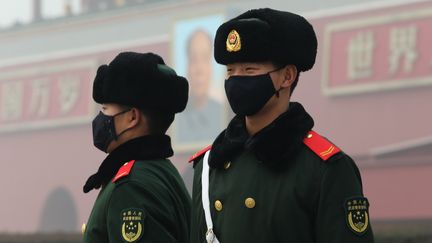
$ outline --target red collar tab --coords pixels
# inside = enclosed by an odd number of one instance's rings
[[[129,175],[130,172],[135,162],[135,160],[130,160],[132,161],[127,162],[122,166],[121,166],[116,175],[112,181],[113,183],[117,181],[119,179],[128,175]]]
[[[190,163],[196,159],[201,156],[205,153],[211,149],[212,145],[210,145],[208,146],[202,150],[198,152],[192,156],[190,158],[188,161]]]
[[[308,147],[317,155],[323,160],[326,161],[331,157],[341,151],[340,149],[326,139],[317,133],[313,131],[310,131],[306,136],[303,141],[306,146]]]

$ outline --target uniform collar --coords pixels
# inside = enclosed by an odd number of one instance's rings
[[[109,154],[104,160],[96,173],[89,177],[82,190],[86,193],[93,189],[97,189],[102,186],[107,184],[114,176],[123,164],[131,160],[141,160],[162,159],[170,157],[174,154],[171,145],[170,137],[166,135],[146,135],[148,136],[139,137],[128,141],[118,147]]]
[[[234,117],[228,126],[216,139],[213,144],[210,154],[210,158],[209,165],[213,168],[222,168],[225,162],[232,159],[244,150],[248,150],[254,154],[258,160],[270,166],[280,166],[286,164],[286,161],[295,156],[302,143],[305,136],[312,128],[314,124],[312,117],[308,114],[300,103],[291,102],[288,110],[266,127],[261,130],[253,136],[248,135],[245,125],[245,118],[238,116]]]

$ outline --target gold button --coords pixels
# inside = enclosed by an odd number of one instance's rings
[[[231,165],[231,162],[229,161],[227,162],[225,162],[224,167],[225,170],[229,169]]]
[[[215,208],[217,211],[221,211],[223,207],[222,202],[220,200],[216,200],[214,206],[215,204]]]
[[[83,223],[81,228],[82,234],[84,234],[86,229],[86,225],[87,224]]]
[[[252,198],[247,198],[245,201],[245,205],[246,207],[251,209],[254,208],[256,204],[254,199]]]
[[[313,135],[310,133],[307,135],[307,138],[312,138]]]

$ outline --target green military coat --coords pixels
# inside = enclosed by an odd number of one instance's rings
[[[353,161],[335,146],[319,135],[310,130],[314,122],[299,103],[292,103],[288,111],[253,137],[249,137],[245,129],[243,118],[235,117],[224,132],[213,143],[210,154],[209,190],[210,208],[215,235],[221,243],[239,243],[243,242],[266,243],[337,243],[374,242],[369,220],[368,201],[363,195],[360,173]],[[191,239],[192,243],[204,243],[207,229],[201,197],[201,177],[203,162],[202,153],[194,157],[195,169],[192,204],[193,204]]]
[[[178,172],[171,162],[166,159],[148,159],[127,162],[121,167],[116,174],[101,190],[95,202],[84,232],[84,243],[105,243],[138,242],[164,243],[169,242],[188,243],[189,239],[191,206],[190,197]]]

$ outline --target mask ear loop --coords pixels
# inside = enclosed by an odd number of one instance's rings
[[[268,75],[271,75],[269,74],[280,70],[284,68],[286,66],[282,66],[278,68],[276,68],[276,69],[269,72],[268,71]],[[279,92],[281,92],[279,91],[285,88],[281,87],[279,89],[275,91],[275,94],[278,99],[280,96]]]
[[[118,140],[119,137],[123,134],[129,130],[133,129],[132,128],[128,128],[124,130],[118,134],[115,134],[115,130],[114,131],[115,138],[113,139]],[[132,110],[132,108],[128,108],[130,109],[125,110],[114,115],[113,118],[120,115],[130,111]],[[114,128],[115,129],[115,125]]]
[[[281,87],[277,90],[276,90],[275,94],[278,99],[280,96],[279,92],[281,92],[279,91],[285,88]]]
[[[130,128],[128,128],[124,130],[117,135],[116,136],[116,140],[123,134],[128,131],[132,129],[132,127]]]

